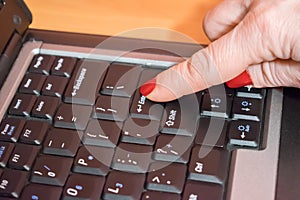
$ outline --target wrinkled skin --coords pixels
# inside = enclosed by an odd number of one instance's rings
[[[184,62],[174,66],[158,75],[156,78],[156,88],[146,97],[155,101],[169,101],[180,97],[184,95],[200,91],[214,85],[226,82],[234,78],[246,70],[250,76],[254,87],[276,87],[283,86],[300,87],[300,0],[225,0],[212,10],[207,13],[203,24],[205,32],[212,42],[209,46],[194,54],[191,58]]]

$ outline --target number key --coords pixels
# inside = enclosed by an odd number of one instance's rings
[[[52,156],[46,155],[41,155],[41,156],[37,158],[36,162],[33,168],[31,179],[32,182],[46,184],[61,186],[63,186],[65,183],[72,165],[73,159],[65,157]]]
[[[105,179],[102,177],[97,176],[85,175],[74,174],[69,177],[64,189],[63,195],[63,199],[73,200],[84,199],[89,199],[93,200],[96,199],[100,199],[102,189],[103,189]]]

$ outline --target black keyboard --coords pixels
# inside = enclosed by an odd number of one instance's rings
[[[264,123],[264,108],[267,90],[248,87],[233,90],[222,85],[166,103],[153,103],[140,94],[137,88],[163,70],[158,67],[152,68],[140,65],[93,60],[83,60],[76,58],[47,55],[36,55],[31,63],[7,112],[1,123],[0,132],[0,199],[49,200],[63,199],[68,200],[88,199],[92,200],[131,199],[152,200],[150,199],[191,200],[203,199],[208,200],[221,200],[226,198],[232,150],[236,148],[252,148],[259,151],[262,144],[262,131]]]

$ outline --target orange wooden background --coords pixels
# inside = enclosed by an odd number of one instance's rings
[[[154,27],[173,30],[187,36],[200,43],[207,43],[209,42],[202,29],[202,22],[206,12],[222,0],[46,0],[25,0],[33,15],[33,19],[32,28],[36,28],[74,32],[88,33],[110,35],[117,35],[123,32],[127,32],[137,28]],[[150,34],[134,35],[134,37],[157,39],[173,41],[181,41],[182,38],[175,35],[166,33],[154,35]]]

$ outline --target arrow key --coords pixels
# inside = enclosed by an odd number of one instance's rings
[[[229,143],[233,145],[251,147],[258,147],[260,139],[261,128],[261,124],[258,122],[242,120],[235,120],[237,121],[233,121],[230,123],[229,134]]]
[[[203,96],[203,98],[201,110],[201,114],[202,116],[215,117],[228,118],[230,114],[232,98],[226,95],[222,94],[210,94],[208,93]]]
[[[260,121],[262,116],[263,108],[263,100],[258,99],[242,98],[237,97],[237,98],[234,99],[233,108],[233,118],[238,119],[243,119],[247,120]]]

